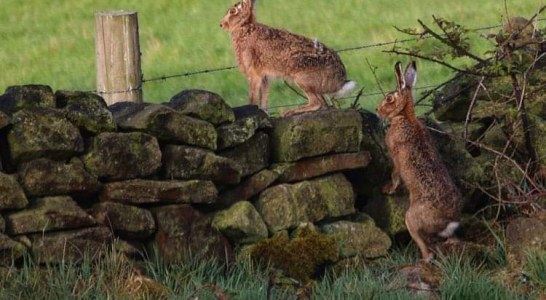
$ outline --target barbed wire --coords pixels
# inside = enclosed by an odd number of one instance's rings
[[[131,92],[141,89],[145,83],[159,81],[165,81],[170,79],[193,76],[197,75],[229,71],[237,69],[237,65],[223,67],[211,68],[186,72],[143,79],[140,86],[123,91],[114,91],[104,92],[94,91],[101,94],[115,94]],[[418,41],[431,38],[431,36],[424,36],[422,37],[417,37],[376,43],[337,49],[334,51],[338,53],[362,50],[381,47]],[[503,27],[501,23],[496,25],[492,25],[469,29],[469,31],[478,32]],[[369,96],[380,95],[382,92],[374,92],[363,95]],[[544,21],[546,18],[538,18],[537,21]],[[416,89],[433,88],[431,87],[422,87]],[[289,106],[294,106],[298,104],[292,104]],[[355,98],[353,96],[346,98]]]

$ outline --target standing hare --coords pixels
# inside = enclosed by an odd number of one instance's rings
[[[379,116],[390,120],[390,126],[386,134],[386,144],[393,161],[392,182],[384,187],[384,192],[393,193],[402,181],[409,191],[409,207],[405,215],[405,223],[412,238],[416,242],[425,261],[429,261],[433,257],[429,247],[435,243],[452,237],[459,224],[461,196],[457,188],[453,182],[434,145],[431,136],[423,123],[415,116],[413,104],[412,91],[416,78],[416,69],[415,62],[409,63],[404,75],[399,61],[395,66],[397,81],[397,89],[387,94],[377,108]]]
[[[292,81],[305,92],[308,102],[305,106],[287,111],[282,115],[286,116],[321,109],[325,104],[324,95],[340,97],[351,91],[355,86],[355,82],[347,80],[345,67],[336,52],[317,41],[279,29],[273,28],[256,22],[254,6],[255,0],[242,0],[231,7],[221,21],[220,27],[231,33],[232,44],[234,48],[239,68],[247,78],[249,86],[249,103],[258,104],[262,110],[267,110],[269,79],[276,77]]]

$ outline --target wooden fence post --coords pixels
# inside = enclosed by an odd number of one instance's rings
[[[118,102],[127,101],[142,102],[142,75],[141,70],[139,38],[137,12],[115,11],[111,12],[100,12],[96,14],[96,56],[97,78],[97,92],[104,98],[108,105]]]

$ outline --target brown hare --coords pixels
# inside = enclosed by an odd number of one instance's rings
[[[384,187],[384,192],[393,193],[402,181],[409,191],[409,207],[405,215],[405,222],[410,235],[417,244],[424,260],[429,262],[432,257],[431,245],[452,237],[459,224],[461,200],[460,192],[453,182],[434,145],[431,136],[423,123],[415,116],[413,104],[412,91],[416,78],[416,67],[414,61],[408,65],[404,75],[399,61],[395,66],[397,81],[397,89],[387,94],[377,108],[379,116],[390,120],[390,126],[386,134],[386,144],[393,161],[392,182]]]
[[[231,7],[221,21],[220,26],[230,33],[239,68],[246,77],[249,85],[249,103],[257,105],[266,112],[269,83],[270,78],[280,78],[291,81],[304,91],[308,100],[308,105],[284,112],[283,116],[291,115],[321,109],[325,104],[324,95],[330,95],[334,97],[340,97],[351,91],[355,86],[355,82],[347,80],[345,67],[336,52],[317,41],[279,29],[274,28],[256,22],[254,6],[255,0],[242,0]]]

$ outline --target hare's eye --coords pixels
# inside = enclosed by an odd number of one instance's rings
[[[233,7],[233,9],[232,7],[229,11],[229,14],[233,15],[237,14],[238,10],[237,9]]]
[[[392,95],[388,95],[387,97],[387,101],[388,103],[392,103],[394,101],[394,97]]]

